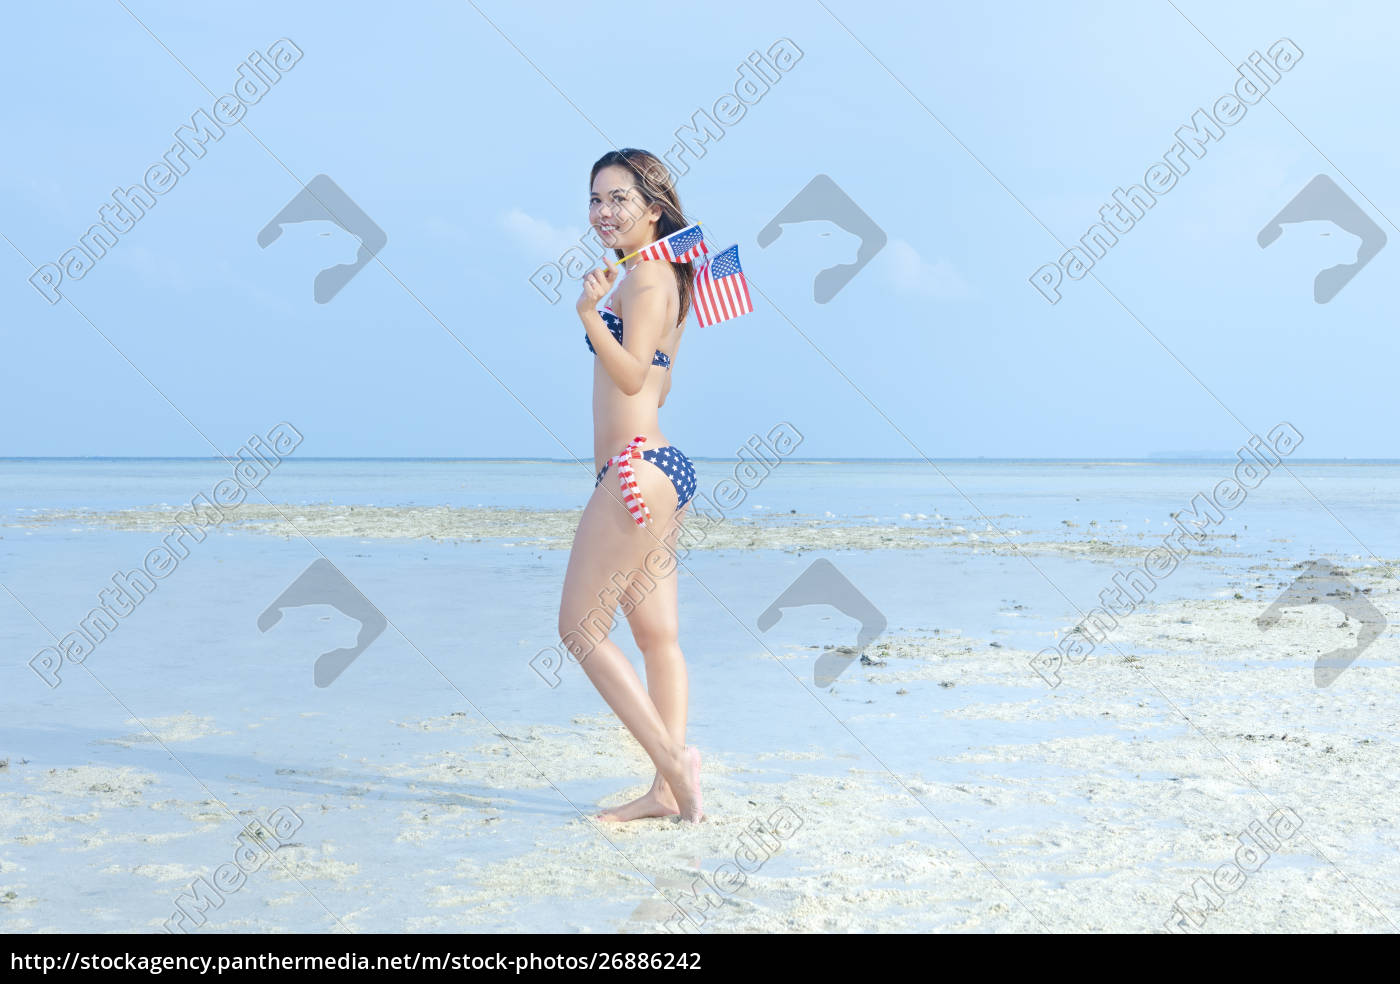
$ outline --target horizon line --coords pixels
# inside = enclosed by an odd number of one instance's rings
[[[1027,463],[1156,464],[1175,462],[1230,462],[1238,460],[1235,456],[1154,455],[1146,457],[996,457],[990,456],[931,458],[909,457],[850,457],[824,456],[807,458],[785,457],[781,461],[808,463],[912,463],[945,462]],[[289,456],[278,459],[281,464],[289,461],[320,462],[479,462],[577,464],[580,459],[539,457],[467,456]],[[0,456],[0,462],[61,461],[154,461],[225,462],[233,459],[215,456],[75,455]],[[1326,464],[1335,463],[1400,464],[1399,458],[1336,457],[1332,458],[1287,458],[1292,463]],[[710,462],[746,461],[734,456],[719,457],[695,455],[692,460]]]

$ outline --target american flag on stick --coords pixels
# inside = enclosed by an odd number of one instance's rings
[[[660,259],[676,263],[688,262],[708,252],[698,222],[665,237],[620,260],[621,262],[634,256],[639,256],[644,260]]]
[[[694,285],[694,305],[699,325],[704,327],[752,312],[753,308],[739,259],[737,243],[712,257],[697,273]]]

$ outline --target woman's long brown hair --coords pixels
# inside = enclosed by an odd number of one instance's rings
[[[657,222],[657,238],[663,238],[689,225],[684,216],[669,170],[661,160],[649,152],[633,148],[624,148],[606,153],[593,165],[590,176],[590,188],[599,171],[607,167],[614,166],[625,168],[635,176],[638,190],[647,204],[660,204],[663,212]],[[678,284],[679,302],[678,326],[684,323],[690,307],[695,272],[690,262],[670,264]],[[624,254],[621,249],[614,249],[615,256],[620,259]]]

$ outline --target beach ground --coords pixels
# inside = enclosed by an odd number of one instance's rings
[[[1300,570],[1300,561],[1219,541],[1129,614],[1082,659],[1061,662],[1054,687],[1033,666],[1075,621],[1047,579],[1086,601],[1146,550],[1129,536],[1093,541],[1026,530],[1013,540],[823,524],[825,549],[814,551],[805,524],[730,529],[687,556],[681,582],[683,639],[692,670],[692,741],[704,751],[705,822],[692,828],[664,818],[619,825],[595,822],[596,809],[642,793],[651,767],[573,664],[540,674],[566,553],[568,515],[458,515],[463,536],[426,539],[401,512],[365,513],[354,530],[328,528],[334,513],[298,507],[326,554],[387,614],[392,625],[328,687],[314,686],[311,662],[354,630],[353,621],[324,606],[288,609],[281,623],[260,633],[257,616],[315,555],[258,517],[215,538],[52,689],[25,662],[46,640],[36,626],[6,620],[6,686],[18,706],[5,724],[0,784],[0,919],[7,932],[211,931],[222,932],[1125,932],[1392,931],[1400,917],[1400,835],[1395,834],[1400,601],[1386,565],[1354,563],[1347,576],[1387,622],[1379,637],[1328,686],[1316,684],[1317,657],[1358,640],[1358,622],[1327,602],[1291,608],[1267,631],[1256,620]],[[879,599],[890,624],[860,659],[842,658],[855,624],[830,610],[794,609],[766,633],[754,625],[765,604],[819,555]],[[91,530],[78,570],[128,568],[169,515],[140,513],[47,517],[2,532],[15,555],[44,550],[44,537]],[[77,575],[42,599],[44,611],[75,611],[96,588]],[[635,658],[624,626],[614,635]]]

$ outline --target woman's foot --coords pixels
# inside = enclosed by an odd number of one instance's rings
[[[664,789],[659,790],[654,786],[646,794],[621,806],[608,809],[598,815],[596,819],[612,822],[624,822],[646,818],[673,816],[679,814],[679,808],[674,797]]]
[[[656,773],[651,788],[642,796],[618,807],[608,809],[597,815],[596,819],[618,822],[652,817],[675,816],[679,811],[675,798],[661,773]]]
[[[682,767],[675,780],[670,784],[676,800],[680,817],[684,821],[699,823],[703,818],[703,808],[700,784],[700,773],[701,759],[699,751],[692,746],[686,746],[682,753]]]

